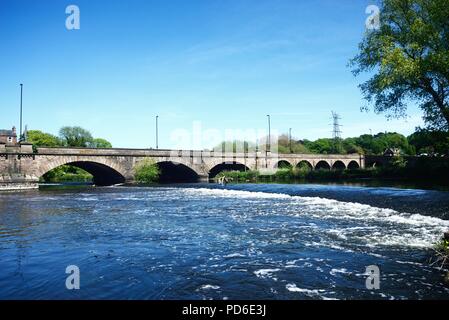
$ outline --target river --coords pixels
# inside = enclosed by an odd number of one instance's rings
[[[145,187],[115,187],[68,189],[51,188],[17,193],[0,193],[0,299],[449,299],[449,288],[442,283],[443,271],[427,263],[433,245],[449,227],[449,192],[445,191],[383,187],[305,184],[237,184],[224,187],[211,184],[192,184]],[[380,290],[369,290],[366,286],[366,266],[377,265],[380,270]],[[80,269],[80,290],[66,289],[66,268],[71,264]]]

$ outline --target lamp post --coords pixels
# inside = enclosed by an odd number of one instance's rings
[[[20,95],[20,127],[19,138],[19,142],[22,141],[22,117],[23,111],[22,106],[23,90],[23,84],[20,84],[20,90],[21,88]]]
[[[292,137],[291,132],[292,132],[292,128],[289,128],[289,145],[290,153],[292,153],[292,139],[291,141]]]
[[[158,149],[158,120],[159,116],[157,114],[156,116],[156,149]]]
[[[270,115],[267,115],[268,121],[268,137],[266,152],[271,152],[271,120]]]

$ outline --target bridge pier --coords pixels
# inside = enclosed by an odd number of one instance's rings
[[[35,158],[35,154],[33,152],[32,145],[28,143],[22,143],[18,145],[8,145],[0,142],[0,191],[21,190],[26,190],[38,188],[39,177],[36,177],[33,173],[28,170]]]
[[[198,175],[198,182],[203,182],[208,183],[209,181],[209,175]]]

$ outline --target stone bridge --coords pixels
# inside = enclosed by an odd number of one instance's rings
[[[52,148],[42,147],[35,150],[27,143],[20,146],[10,146],[0,145],[0,184],[4,186],[15,184],[19,184],[25,187],[36,187],[39,180],[44,174],[57,167],[68,164],[81,168],[92,174],[96,185],[110,185],[134,181],[134,169],[137,163],[146,158],[152,158],[159,165],[162,181],[179,182],[207,181],[223,170],[257,170],[268,173],[274,172],[280,167],[292,167],[306,165],[313,169],[341,170],[347,168],[361,168],[365,166],[364,156],[359,154],[343,155],[293,154],[278,154],[267,152],[228,153],[213,151],[180,150],[130,149]]]

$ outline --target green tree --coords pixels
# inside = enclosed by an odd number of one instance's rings
[[[322,138],[314,141],[304,140],[304,144],[306,148],[310,150],[313,153],[325,154],[329,154],[333,153],[334,149],[334,143],[333,139],[326,138]]]
[[[380,16],[381,24],[379,29],[367,32],[359,47],[359,53],[349,62],[355,75],[365,72],[374,73],[372,77],[359,86],[368,102],[373,102],[375,112],[384,112],[390,117],[398,117],[405,116],[408,101],[417,101],[424,113],[424,119],[428,127],[449,130],[449,0],[383,0]]]
[[[104,139],[100,138],[94,138],[88,145],[89,147],[94,148],[112,148],[112,144],[108,141]]]
[[[415,148],[417,154],[426,153],[437,153],[447,155],[449,155],[449,133],[444,131],[431,131],[419,128],[413,134],[408,137],[409,144]]]
[[[365,153],[365,152],[362,147],[357,144],[357,139],[355,138],[345,138],[342,143],[344,152],[348,154],[357,153]]]
[[[61,128],[59,132],[60,139],[62,140],[65,146],[74,147],[88,147],[91,142],[92,144],[93,138],[90,132],[82,128],[77,126],[73,127],[66,126]]]
[[[155,160],[148,158],[146,158],[141,161],[137,163],[134,169],[134,173],[135,179],[138,183],[150,184],[158,181],[160,173],[160,170],[158,166],[154,161]]]
[[[288,134],[283,134],[279,136],[278,141],[278,152],[281,153],[290,153],[290,142]],[[306,154],[310,153],[310,149],[309,151],[305,145],[300,141],[293,138],[292,137],[291,145],[291,149],[292,153],[297,154]]]
[[[34,147],[54,147],[61,146],[62,144],[61,140],[57,137],[53,135],[37,130],[29,130],[28,133],[28,142],[32,143]]]

